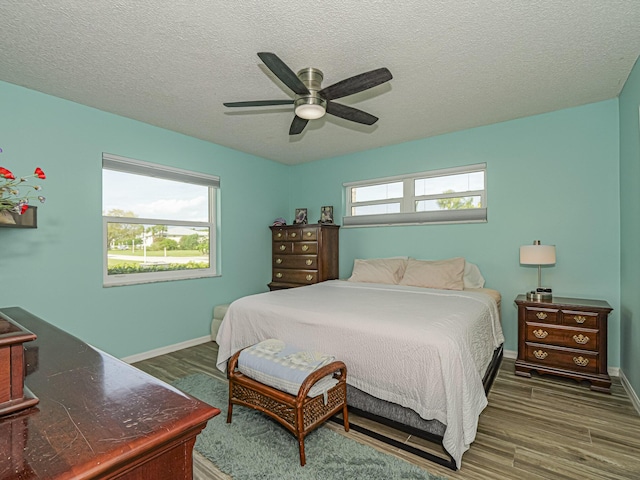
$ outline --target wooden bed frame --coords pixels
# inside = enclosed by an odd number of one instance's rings
[[[444,456],[439,456],[404,443],[392,438],[371,430],[361,425],[351,416],[349,420],[350,428],[394,447],[421,457],[454,470],[458,470],[455,461],[443,446],[443,436],[418,428],[411,426],[391,418],[384,417],[352,406],[349,402],[349,396],[347,396],[347,403],[351,413],[374,421],[439,445],[442,449]],[[488,394],[500,367],[503,355],[503,345],[500,345],[494,352],[492,359],[483,378],[483,384],[486,395]],[[341,418],[334,416],[330,420],[337,423],[344,423]],[[378,399],[374,400],[382,405],[390,403]]]

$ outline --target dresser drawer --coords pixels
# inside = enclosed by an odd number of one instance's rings
[[[560,324],[560,314],[559,310],[550,308],[534,307],[526,307],[525,313],[527,322],[542,322],[552,324]]]
[[[285,255],[292,254],[293,252],[293,243],[291,242],[274,242],[272,245],[272,252],[274,255],[277,254]]]
[[[554,327],[543,324],[527,323],[526,330],[526,341],[541,343],[565,347],[597,351],[599,347],[599,336],[597,330],[561,328]]]
[[[302,239],[302,228],[291,228],[286,231],[286,235],[287,235],[286,239],[290,241],[298,241]]]
[[[567,310],[562,310],[562,323],[568,326],[586,328],[598,328],[598,314],[593,312],[586,312]]]
[[[306,254],[308,255],[317,254],[318,250],[318,246],[317,242],[293,242],[292,245],[292,250],[294,254]]]
[[[318,263],[317,256],[313,255],[276,255],[273,256],[273,268],[278,268],[310,269],[317,269]]]
[[[318,272],[315,270],[299,270],[275,269],[274,267],[272,281],[277,282],[291,283],[308,284],[313,284],[318,282]]]
[[[578,372],[594,374],[598,372],[598,354],[595,352],[583,351],[572,349],[561,349],[546,345],[534,344],[527,343],[525,350],[525,360],[536,364],[545,365],[549,367],[563,369]]]
[[[302,232],[301,240],[306,241],[317,241],[318,237],[318,232],[317,228],[304,228],[303,227]]]
[[[286,230],[283,228],[277,228],[272,227],[272,241],[274,242],[286,240]]]

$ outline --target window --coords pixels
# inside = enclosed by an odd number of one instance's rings
[[[104,267],[103,285],[111,286],[214,276],[218,273],[216,269],[217,236],[215,215],[220,182],[218,177],[119,157],[104,153],[103,158],[102,183],[103,237]]]
[[[345,183],[346,209],[343,226],[364,226],[433,223],[478,222],[487,222],[486,181],[486,164],[473,165],[387,178],[357,182]]]

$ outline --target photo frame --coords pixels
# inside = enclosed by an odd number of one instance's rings
[[[319,223],[324,224],[332,224],[334,223],[333,216],[333,206],[322,206],[321,209],[321,216],[319,222]]]
[[[294,224],[306,224],[308,223],[307,216],[307,209],[305,208],[296,208],[295,211]]]

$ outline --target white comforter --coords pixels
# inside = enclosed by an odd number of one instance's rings
[[[225,372],[227,360],[238,350],[268,338],[277,338],[302,348],[322,351],[344,361],[348,368],[347,383],[378,398],[413,409],[425,420],[437,419],[447,426],[442,443],[460,468],[462,455],[475,438],[479,414],[488,405],[482,382],[482,376],[491,360],[493,352],[504,341],[495,300],[483,293],[340,281],[336,280],[305,287],[264,293],[242,298],[231,304],[219,330],[216,341],[219,345],[217,367]]]

